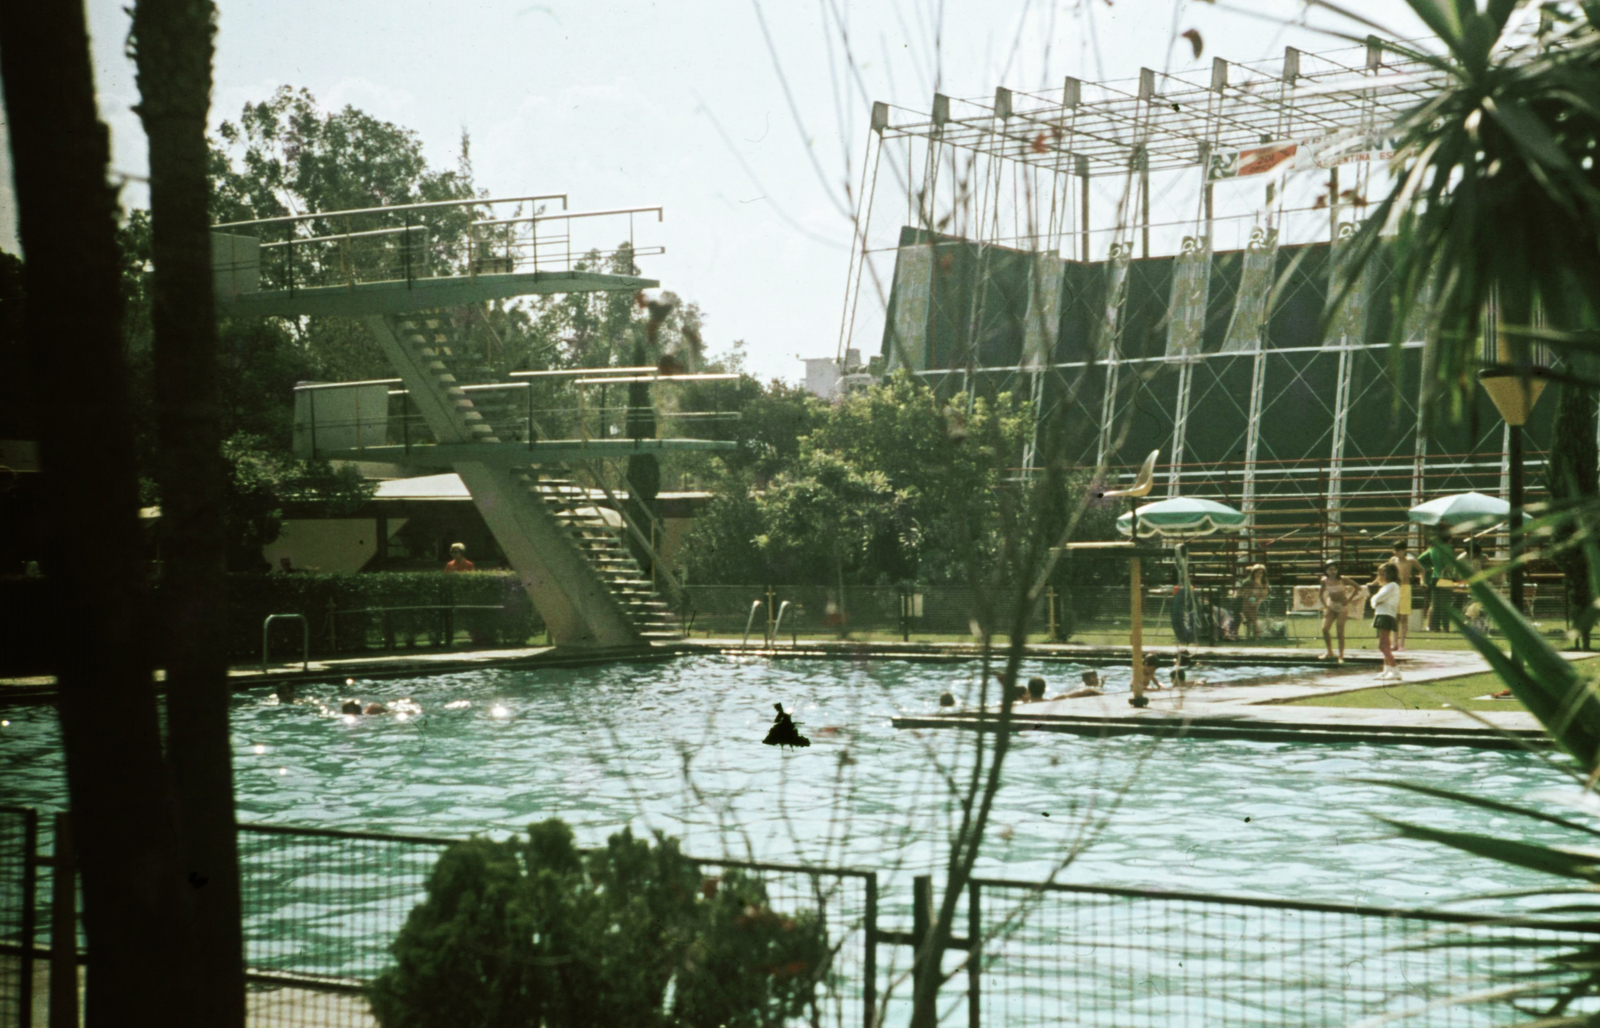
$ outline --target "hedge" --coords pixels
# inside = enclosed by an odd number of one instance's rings
[[[380,613],[338,613],[380,608],[494,606],[503,610],[456,611],[453,628],[470,633],[476,644],[522,646],[544,627],[512,572],[477,572],[464,574],[383,572],[360,574],[229,574],[227,655],[234,662],[261,658],[262,623],[268,614],[300,614],[307,618],[312,656],[332,656],[362,651],[391,642],[399,646],[443,644],[444,614],[436,610],[394,611],[386,617]],[[0,673],[16,675],[46,672],[53,668],[51,646],[100,645],[100,640],[78,638],[70,625],[53,625],[44,579],[12,577],[0,579],[0,607],[9,613],[0,623]],[[272,629],[272,649],[279,659],[299,658],[301,630],[295,622],[277,622]],[[159,581],[155,583],[151,607],[158,610],[163,598]],[[157,661],[161,659],[161,640],[155,640]]]

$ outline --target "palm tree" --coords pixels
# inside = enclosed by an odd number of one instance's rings
[[[133,10],[132,42],[141,97],[139,113],[149,140],[153,273],[152,320],[159,445],[158,478],[161,487],[165,606],[163,631],[168,693],[168,752],[179,813],[179,837],[185,861],[195,878],[194,915],[188,939],[193,1024],[243,1027],[245,1015],[240,895],[229,727],[225,590],[227,474],[223,463],[217,334],[211,278],[207,119],[210,100],[215,9],[211,0],[139,0]]]
[[[1344,271],[1343,288],[1350,289],[1360,268],[1386,248],[1395,253],[1396,338],[1415,304],[1426,302],[1435,377],[1425,388],[1454,397],[1457,413],[1479,359],[1478,346],[1492,298],[1507,360],[1526,368],[1533,339],[1573,352],[1596,352],[1596,312],[1600,310],[1600,95],[1600,7],[1586,4],[1579,13],[1541,14],[1541,31],[1530,37],[1518,34],[1532,3],[1492,0],[1482,12],[1469,0],[1406,0],[1446,47],[1443,55],[1386,42],[1384,47],[1441,72],[1447,85],[1407,114],[1397,126],[1402,154],[1395,186],[1361,228]],[[1534,324],[1541,316],[1557,329],[1541,331]]]
[[[13,155],[27,308],[24,329],[34,390],[43,472],[45,575],[50,590],[63,745],[84,900],[84,927],[94,960],[88,998],[89,1026],[194,1023],[175,1017],[186,987],[180,952],[189,912],[184,864],[176,842],[149,652],[147,566],[141,551],[131,403],[123,353],[115,193],[107,183],[108,133],[98,117],[82,3],[0,4],[0,65]]]

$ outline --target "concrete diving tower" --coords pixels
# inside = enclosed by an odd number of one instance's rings
[[[361,319],[388,359],[399,380],[312,386],[303,395],[310,417],[309,441],[297,429],[296,450],[324,457],[374,460],[452,470],[460,477],[559,647],[624,649],[679,636],[669,612],[623,539],[624,531],[649,551],[649,536],[630,521],[599,510],[592,490],[580,486],[562,462],[625,458],[635,453],[732,448],[736,443],[693,439],[593,439],[539,440],[530,399],[525,422],[492,403],[508,390],[533,388],[527,379],[497,375],[469,347],[465,312],[487,301],[518,296],[651,289],[660,283],[635,275],[634,259],[665,248],[634,246],[635,219],[663,215],[660,207],[568,212],[565,195],[476,199],[316,213],[214,226],[213,261],[218,313],[232,317],[344,316]],[[388,394],[404,392],[431,438],[391,442],[386,422]],[[355,397],[357,416],[324,423],[318,445],[316,415],[318,390],[345,390]],[[649,368],[577,372],[580,390],[590,377],[616,383],[682,379]],[[627,243],[605,247],[574,247],[574,227],[601,226],[616,240],[625,219]],[[362,394],[367,396],[368,416],[359,414]],[[604,490],[618,513],[626,506]]]

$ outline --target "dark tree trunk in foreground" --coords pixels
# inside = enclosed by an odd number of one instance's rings
[[[170,1025],[181,1006],[178,956],[188,903],[165,774],[147,639],[146,571],[137,526],[138,497],[129,396],[123,359],[114,194],[107,184],[108,136],[97,115],[83,8],[75,1],[0,4],[0,60],[14,164],[28,301],[25,331],[38,412],[46,573],[54,605],[55,655],[68,782],[82,877],[85,926],[90,950],[88,1022],[91,1026]]]
[[[1596,417],[1596,395],[1591,389],[1571,383],[1558,386],[1556,415],[1552,427],[1547,470],[1547,486],[1553,499],[1559,501],[1591,499],[1600,494],[1600,477],[1597,473]],[[1595,597],[1591,594],[1588,563],[1583,550],[1575,547],[1561,553],[1556,560],[1562,569],[1570,620],[1578,634],[1578,642],[1586,651],[1590,646],[1595,613],[1590,606]],[[1557,542],[1570,541],[1572,532],[1563,532]]]
[[[183,853],[193,875],[195,913],[188,964],[195,989],[195,1025],[243,1026],[245,1013],[239,883],[229,729],[229,691],[227,682],[224,513],[227,475],[221,454],[217,345],[209,238],[206,120],[210,99],[215,9],[209,0],[139,0],[133,12],[133,37],[141,99],[138,110],[149,141],[153,263],[152,316],[158,425],[164,603],[161,637],[167,672],[169,759],[179,806],[179,830]]]

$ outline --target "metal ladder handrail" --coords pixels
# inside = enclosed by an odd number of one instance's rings
[[[674,591],[682,594],[686,586],[664,561],[650,540],[637,525],[601,475],[589,463],[574,463],[597,485],[623,521],[625,526],[651,559],[654,567],[661,572],[664,578]],[[660,527],[664,537],[665,528],[643,502],[638,505],[644,511],[654,527]],[[627,499],[634,499],[631,490],[627,490]]]
[[[781,634],[781,628],[785,614],[791,605],[791,601],[787,600],[783,600],[780,605],[772,631],[772,635],[769,644],[769,648],[776,650],[777,640]]]
[[[264,619],[262,627],[262,641],[263,645],[261,667],[263,671],[267,671],[269,660],[269,626],[275,620],[297,620],[301,623],[303,644],[302,667],[303,671],[309,670],[309,622],[304,615],[295,613],[271,614]]]
[[[747,648],[749,636],[753,625],[753,620],[756,613],[762,606],[764,601],[758,599],[753,602],[747,621],[747,624],[741,646],[741,650]]]

